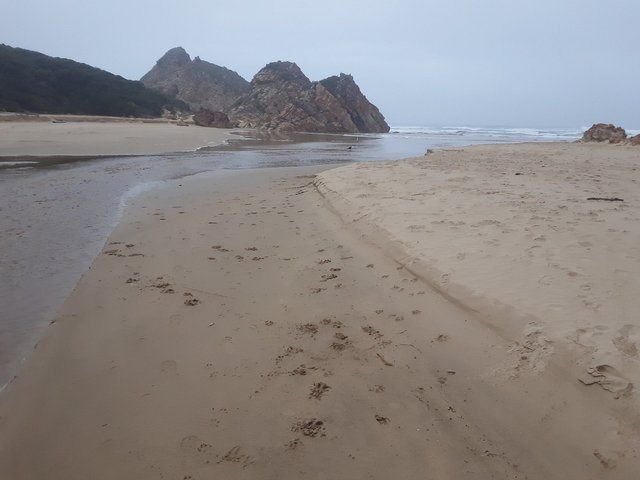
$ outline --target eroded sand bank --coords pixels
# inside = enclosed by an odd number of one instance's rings
[[[571,317],[561,329],[516,303],[509,309],[504,294],[492,310],[493,291],[470,295],[453,266],[497,246],[485,242],[500,236],[503,255],[483,259],[488,286],[499,285],[490,267],[508,258],[529,259],[510,244],[520,230],[513,219],[508,233],[489,232],[461,248],[456,242],[466,224],[472,233],[497,226],[493,223],[469,226],[487,219],[505,223],[526,198],[510,203],[509,185],[517,178],[517,190],[535,192],[539,168],[560,168],[566,146],[542,147],[536,155],[548,155],[543,167],[526,160],[518,170],[510,170],[516,146],[439,153],[421,160],[351,166],[314,176],[321,167],[218,173],[197,176],[138,197],[74,292],[22,374],[0,397],[0,474],[9,478],[236,478],[240,479],[491,478],[632,478],[638,468],[638,404],[635,390],[586,385],[577,378],[602,350],[597,332],[616,331],[634,319],[600,318],[598,328],[566,338],[557,332],[575,328]],[[403,242],[403,257],[386,229],[405,217],[409,222],[398,232],[421,233],[420,242],[435,243],[451,267],[436,264],[449,283],[412,263],[413,245]],[[631,233],[638,194],[603,180],[614,174],[622,186],[633,178],[616,167],[600,171],[595,194],[625,197],[625,205],[593,204],[599,219],[624,213]],[[545,206],[557,189],[570,209],[588,208],[566,191],[571,181],[552,174],[545,197],[536,197]],[[567,309],[575,309],[571,286],[577,275],[559,275],[549,266],[555,289],[567,289]],[[499,168],[475,167],[464,159],[480,153],[503,163]],[[480,206],[475,181],[495,204],[483,215],[471,213]],[[591,157],[615,165],[618,150],[595,150]],[[611,339],[611,357],[635,363],[632,347],[621,353]],[[599,225],[588,216],[566,219],[577,224]],[[611,250],[627,237],[621,227],[611,244]],[[586,173],[573,167],[564,176],[581,179]],[[412,209],[417,197],[425,210],[420,218]],[[625,365],[609,362],[616,372],[626,372]],[[554,246],[553,235],[545,229],[541,234]],[[583,276],[582,266],[571,264],[571,271]],[[593,195],[583,183],[579,197]],[[518,279],[520,262],[509,269]],[[521,213],[525,226],[533,213]],[[598,278],[588,278],[594,292]],[[629,257],[625,269],[636,268]],[[630,334],[625,345],[636,345]]]

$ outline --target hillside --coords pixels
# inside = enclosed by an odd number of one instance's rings
[[[188,110],[187,105],[162,93],[151,90],[138,81],[132,81],[88,65],[66,59],[52,57],[36,52],[0,44],[0,111],[44,113],[147,117],[160,116],[164,108]]]

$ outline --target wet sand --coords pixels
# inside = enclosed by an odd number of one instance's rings
[[[617,396],[597,385],[585,385],[576,379],[575,353],[557,343],[539,371],[521,367],[517,375],[506,375],[509,367],[536,355],[537,343],[511,334],[510,316],[490,317],[458,300],[389,249],[385,232],[362,229],[366,222],[388,225],[383,215],[353,222],[348,210],[327,193],[331,171],[317,181],[314,175],[328,167],[302,167],[208,173],[174,182],[137,197],[35,351],[22,374],[0,395],[0,474],[9,478],[248,478],[488,478],[631,478],[638,468],[636,394]],[[388,180],[392,181],[398,167],[390,165]],[[545,347],[548,340],[534,335]]]

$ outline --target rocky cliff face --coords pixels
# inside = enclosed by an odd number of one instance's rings
[[[273,62],[266,66],[256,74],[251,82],[250,92],[238,100],[228,111],[229,117],[241,127],[260,128],[283,131],[297,131],[335,133],[373,133],[388,132],[389,128],[379,110],[367,100],[353,80],[351,76],[342,74],[338,77],[331,77],[319,82],[311,82],[294,62]]]
[[[181,46],[168,51],[141,80],[144,85],[150,88],[170,95],[185,102],[194,110],[205,108],[214,111],[225,111],[243,95],[249,91],[250,87],[249,83],[235,72],[223,67],[202,60],[198,57],[192,60],[187,52]]]
[[[326,88],[340,103],[344,107],[359,131],[364,132],[388,132],[389,128],[383,116],[378,109],[366,99],[355,82],[352,76],[341,73],[339,76],[332,76],[320,81],[320,84]]]

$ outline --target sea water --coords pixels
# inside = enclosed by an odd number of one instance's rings
[[[182,154],[74,160],[57,158],[35,160],[13,159],[0,160],[0,389],[14,375],[79,279],[99,253],[130,198],[165,181],[218,169],[241,169],[304,165],[328,165],[422,156],[429,149],[487,143],[506,143],[540,141],[571,141],[580,137],[584,129],[541,129],[450,127],[435,128],[415,127],[393,127],[389,134],[331,135],[257,136],[247,133],[222,146]]]

